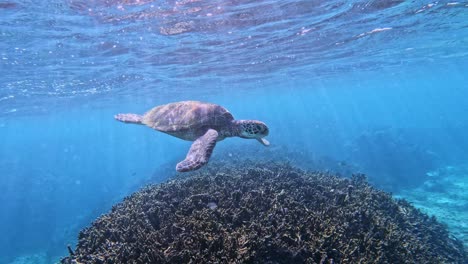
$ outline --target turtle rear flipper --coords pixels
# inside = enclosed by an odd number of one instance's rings
[[[210,157],[216,144],[218,135],[217,131],[213,129],[209,129],[204,135],[195,140],[190,149],[185,159],[177,164],[176,170],[180,172],[185,172],[194,170],[198,169],[208,163]]]
[[[114,116],[115,119],[122,122],[127,123],[142,124],[143,118],[143,116],[135,114],[118,114]]]

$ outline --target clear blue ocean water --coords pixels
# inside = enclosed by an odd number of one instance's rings
[[[142,113],[156,105],[183,100],[200,100],[224,105],[237,119],[257,119],[269,124],[271,147],[251,157],[260,160],[296,153],[298,166],[324,169],[343,173],[364,172],[376,186],[408,200],[448,225],[453,235],[468,244],[468,1],[379,0],[369,1],[286,1],[120,0],[90,0],[16,1],[0,1],[0,263],[52,263],[67,255],[66,244],[75,245],[78,232],[120,200],[150,182],[162,182],[175,174],[175,164],[184,158],[191,143],[146,128],[121,124],[113,119],[114,114],[122,112]],[[230,151],[256,150],[262,147],[258,142],[233,138],[222,141],[215,150],[211,160],[226,158]]]

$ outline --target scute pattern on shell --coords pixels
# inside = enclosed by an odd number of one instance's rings
[[[172,132],[197,129],[198,128],[210,127],[215,129],[229,124],[234,118],[226,109],[218,105],[194,101],[182,101],[184,102],[179,102],[158,106],[150,110],[144,115],[143,122],[146,125],[162,132]]]

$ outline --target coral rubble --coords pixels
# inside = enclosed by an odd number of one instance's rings
[[[69,257],[63,259],[62,263],[271,263],[462,263],[466,261],[467,254],[460,242],[449,237],[447,230],[433,218],[427,216],[403,200],[395,200],[388,194],[370,186],[363,175],[355,175],[350,180],[319,172],[306,172],[282,163],[257,164],[253,163],[234,164],[212,163],[207,169],[158,185],[151,185],[131,195],[80,233],[77,248]]]

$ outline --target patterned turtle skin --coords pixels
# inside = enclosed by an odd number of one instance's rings
[[[269,134],[269,130],[265,123],[255,120],[235,120],[231,113],[221,106],[214,104],[195,101],[182,101],[154,107],[143,115],[133,114],[119,114],[115,115],[115,119],[122,122],[145,125],[151,128],[188,141],[194,141],[185,159],[177,164],[176,170],[180,172],[184,172],[196,170],[207,164],[217,142],[229,137],[239,137],[249,139],[256,139],[265,146],[269,146],[269,142],[264,138]]]

